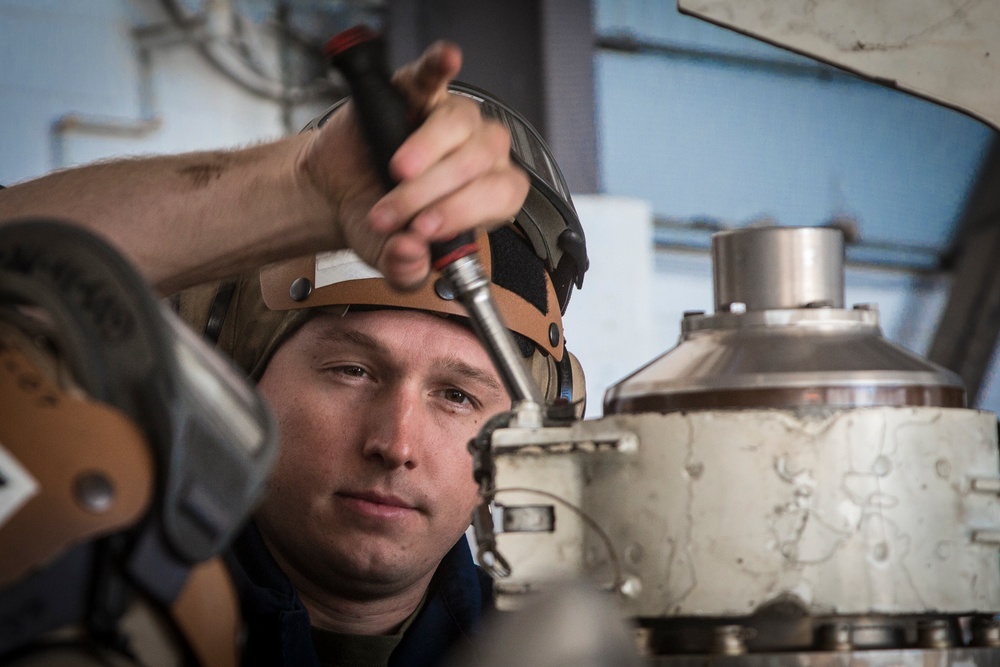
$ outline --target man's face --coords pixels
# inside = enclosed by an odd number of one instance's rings
[[[297,587],[307,586],[361,598],[387,594],[429,579],[440,560],[467,528],[478,498],[467,443],[489,417],[510,407],[509,399],[486,352],[470,330],[440,317],[415,311],[381,310],[315,316],[278,349],[258,384],[278,418],[282,442],[266,499],[256,515],[262,533]]]

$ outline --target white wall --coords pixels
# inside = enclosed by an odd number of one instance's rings
[[[586,234],[590,268],[585,276],[583,288],[573,294],[564,322],[567,346],[580,360],[587,378],[587,416],[600,416],[603,392],[607,387],[662,351],[657,339],[658,322],[651,307],[654,297],[655,268],[652,247],[652,218],[649,203],[639,200],[591,195],[577,195],[575,204]]]
[[[169,21],[156,0],[0,0],[0,111],[0,183],[8,185],[63,167],[113,156],[231,147],[281,136],[284,132],[279,104],[252,95],[214,70],[190,44],[167,44],[150,49],[148,70],[140,64],[140,48],[132,33],[134,27],[165,24]],[[137,137],[116,136],[114,132],[72,131],[58,136],[52,125],[67,113],[105,121],[109,126],[130,126],[143,119],[158,118],[159,128]]]

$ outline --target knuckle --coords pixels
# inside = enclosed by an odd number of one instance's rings
[[[511,144],[511,135],[506,125],[497,120],[490,120],[488,124],[496,140],[501,142],[508,146]]]
[[[408,182],[404,182],[396,186],[393,191],[394,205],[397,210],[410,213],[418,209],[421,203],[421,198],[419,188]]]
[[[484,123],[477,104],[471,100],[452,95],[450,98],[458,98],[451,100],[451,119],[456,123],[468,128],[470,132],[474,131]]]
[[[530,182],[526,173],[517,168],[514,179],[507,179],[510,184],[508,192],[510,205],[515,214],[523,204],[529,190]]]
[[[470,179],[489,171],[494,167],[496,156],[491,146],[488,145],[483,148],[472,150],[463,151],[461,157],[456,165],[457,176],[465,175],[465,177]]]
[[[461,113],[469,118],[480,118],[481,116],[478,103],[462,95],[449,95],[448,99],[450,104],[455,108],[458,113]]]
[[[484,135],[484,141],[496,167],[501,169],[512,163],[511,154],[511,138],[505,127],[495,123],[491,123],[490,127]]]
[[[490,121],[486,124],[485,133],[488,140],[494,148],[506,155],[509,153],[511,146],[511,137],[506,127],[496,121]]]

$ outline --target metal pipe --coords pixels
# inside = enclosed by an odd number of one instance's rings
[[[631,33],[623,32],[598,34],[595,39],[595,47],[600,50],[627,54],[650,55],[714,65],[760,71],[780,75],[811,78],[827,81],[867,83],[864,79],[844,71],[823,64],[809,62],[801,63],[783,59],[741,55],[716,50],[677,45],[672,43],[641,38]]]
[[[847,266],[858,266],[901,271],[922,274],[942,273],[942,259],[937,249],[932,247],[882,241],[874,241],[857,238],[846,238],[846,261]],[[705,216],[688,218],[655,217],[653,245],[657,250],[668,251],[675,250],[703,253],[710,250],[710,237],[712,233],[738,229],[751,226],[725,222],[719,219]]]
[[[250,50],[235,42],[246,39],[238,34],[242,31],[248,32],[253,25],[237,13],[229,0],[212,0],[205,11],[200,15],[192,17],[178,0],[160,0],[163,6],[175,24],[185,35],[185,41],[191,43],[214,68],[226,77],[252,94],[265,99],[294,105],[308,101],[332,96],[334,92],[333,86],[324,79],[319,79],[306,86],[288,86],[286,81],[279,75],[272,77],[267,74],[262,66],[248,57]]]

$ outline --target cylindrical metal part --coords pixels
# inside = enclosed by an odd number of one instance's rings
[[[984,615],[975,617],[972,622],[972,645],[986,647],[1000,647],[1000,623],[995,616]]]
[[[474,329],[485,347],[514,403],[529,401],[539,404],[543,402],[541,393],[527,369],[509,331],[500,319],[489,290],[489,283],[475,254],[455,260],[442,268],[442,275],[453,285],[456,298],[467,310]]]
[[[937,649],[905,648],[890,650],[854,650],[848,654],[811,651],[793,651],[753,654],[749,654],[735,658],[721,658],[717,656],[695,655],[671,655],[650,657],[647,664],[651,667],[704,667],[708,665],[738,665],[742,667],[842,667],[846,666],[893,667],[996,667],[998,661],[995,648],[963,648]]]
[[[717,233],[712,238],[715,304],[716,312],[728,312],[733,304],[745,304],[746,311],[805,308],[818,306],[844,308],[844,281],[843,268],[844,246],[842,232],[832,228],[806,227],[770,227],[766,228],[750,228]]]
[[[844,652],[843,651],[851,651],[854,647],[851,640],[851,627],[848,623],[835,622],[821,625],[816,629],[815,644],[819,650]]]
[[[918,625],[917,632],[917,645],[923,648],[939,649],[952,647],[954,643],[952,628],[949,622],[943,619],[922,620]]]
[[[743,626],[733,624],[729,625],[715,626],[713,634],[713,641],[712,652],[716,654],[731,656],[738,655],[742,655],[747,652],[747,648],[744,638],[745,631]]]

